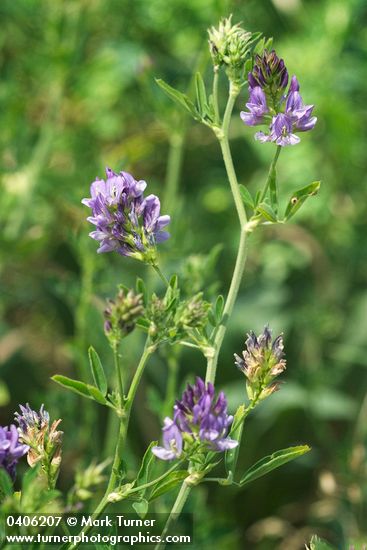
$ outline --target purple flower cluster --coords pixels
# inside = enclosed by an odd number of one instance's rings
[[[264,142],[273,142],[280,146],[296,145],[300,140],[296,133],[312,130],[318,119],[312,115],[314,105],[305,105],[299,92],[299,85],[296,76],[292,77],[287,94],[283,93],[288,83],[288,73],[283,61],[276,56],[275,52],[271,52],[273,56],[273,63],[268,63],[268,59],[264,53],[264,58],[259,58],[248,78],[250,95],[249,101],[246,105],[248,111],[243,111],[239,114],[246,125],[253,126],[268,124],[268,131],[255,133],[255,139]]]
[[[91,232],[90,236],[101,244],[97,251],[101,253],[115,251],[124,256],[129,256],[150,263],[155,263],[156,253],[156,244],[169,238],[169,233],[161,230],[170,223],[170,217],[166,215],[160,216],[160,202],[157,196],[151,195],[144,197],[144,191],[147,185],[145,181],[136,181],[131,174],[125,172],[115,173],[107,167],[106,172],[107,177],[106,181],[98,179],[91,184],[91,197],[81,200],[84,204],[92,209],[92,215],[86,219],[96,226],[96,230]]]
[[[168,417],[164,419],[163,436],[163,447],[157,446],[151,450],[159,459],[170,460],[181,457],[184,443],[193,450],[197,448],[222,452],[237,446],[238,442],[227,437],[229,428],[234,418],[227,414],[227,399],[222,391],[216,398],[214,387],[210,382],[206,383],[198,376],[194,385],[188,384],[180,401],[176,401],[173,420]]]
[[[16,473],[16,467],[18,460],[28,452],[29,448],[28,446],[20,443],[19,436],[16,426],[12,424],[9,428],[0,426],[0,467],[4,468],[14,481]]]
[[[20,433],[27,433],[28,429],[33,428],[40,428],[49,423],[50,418],[48,412],[44,408],[43,403],[40,408],[39,412],[32,410],[28,402],[25,406],[19,405],[21,413],[17,412],[15,414],[15,420],[18,424]]]

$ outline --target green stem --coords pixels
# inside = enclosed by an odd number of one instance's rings
[[[246,239],[247,241],[247,232],[246,227],[247,221],[247,217],[241,196],[236,173],[234,167],[228,139],[230,121],[234,105],[239,92],[239,87],[231,83],[230,90],[221,130],[215,132],[219,141],[227,174],[241,226],[241,230],[239,246],[234,270],[223,313],[223,320],[216,333],[213,344],[214,351],[213,356],[208,359],[206,379],[214,384],[219,353],[226,332],[228,321],[232,313],[233,309],[238,293],[244,270],[247,252]]]
[[[116,343],[113,347],[114,363],[116,375],[118,383],[120,405],[121,410],[123,406],[124,394],[124,387],[121,367],[120,362],[120,357],[117,344]]]
[[[177,519],[181,512],[186,502],[191,490],[192,486],[184,481],[181,486],[180,490],[168,518],[161,536],[162,542],[155,546],[155,550],[162,550],[166,547],[166,543],[164,541],[165,537],[172,525]]]
[[[279,157],[282,147],[278,145],[272,162],[270,166],[267,179],[264,188],[260,197],[259,202],[260,203],[265,199],[269,186],[272,175],[276,167],[277,161]]]
[[[163,410],[165,416],[169,415],[173,405],[175,398],[176,394],[178,373],[179,368],[178,353],[176,349],[172,347],[168,351],[167,363],[168,367],[168,376],[167,380],[165,400]]]
[[[181,460],[176,463],[163,474],[154,480],[130,490],[129,495],[142,490],[150,487],[155,485],[166,478],[169,474],[175,470],[184,463],[184,460]]]
[[[157,264],[152,264],[153,269],[154,269],[162,281],[167,287],[169,286],[169,282],[168,280],[162,272]]]
[[[132,405],[145,367],[149,356],[153,353],[154,349],[148,345],[150,339],[147,339],[144,350],[136,370],[132,381],[129,390],[125,403],[123,412],[123,416],[121,416],[119,430],[118,440],[115,451],[115,454],[109,481],[105,495],[106,496],[114,489],[117,483],[118,473],[122,455],[124,449]]]
[[[220,119],[219,106],[218,95],[219,73],[219,67],[215,65],[214,69],[213,84],[213,93],[214,115],[214,123],[217,125],[221,124],[220,123]]]
[[[241,228],[240,241],[235,266],[223,313],[223,318],[221,323],[216,332],[213,344],[214,353],[208,360],[206,375],[206,381],[214,383],[215,379],[218,359],[222,343],[226,332],[229,319],[232,313],[233,309],[238,293],[244,270],[247,252],[247,232],[245,228]]]
[[[245,226],[247,222],[247,217],[236,175],[231,154],[230,149],[228,138],[225,134],[223,137],[219,137],[219,141],[227,174],[231,189],[240,223],[241,227]]]

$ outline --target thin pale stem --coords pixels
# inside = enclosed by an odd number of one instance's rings
[[[169,415],[175,399],[176,392],[177,386],[177,382],[179,367],[179,360],[178,362],[177,352],[174,348],[170,348],[168,352],[169,354],[167,358],[168,372],[165,401],[164,406],[164,413],[167,417]]]
[[[136,370],[132,381],[129,390],[124,407],[123,414],[120,419],[118,440],[115,451],[115,454],[109,481],[105,495],[106,496],[115,488],[118,478],[118,474],[126,439],[132,405],[145,367],[148,359],[154,350],[153,348],[148,345],[148,339]]]
[[[155,546],[155,550],[163,550],[166,546],[164,539],[172,525],[177,519],[181,513],[184,506],[190,493],[192,486],[184,481],[181,486],[180,490],[168,518],[161,536],[162,542]]]
[[[225,304],[222,321],[216,332],[213,344],[214,351],[213,356],[208,359],[206,375],[206,381],[214,384],[215,380],[218,359],[221,347],[227,328],[229,319],[232,313],[236,301],[242,278],[244,270],[247,252],[247,233],[245,229],[241,229],[240,241],[234,270],[231,283]]]
[[[153,269],[155,270],[159,277],[162,281],[167,287],[169,286],[169,282],[168,280],[162,272],[157,264],[152,264]]]
[[[117,381],[118,381],[118,385],[120,404],[121,410],[122,408],[124,396],[124,386],[121,366],[120,363],[120,357],[118,349],[118,345],[114,345],[113,347],[114,363]]]
[[[213,93],[214,115],[214,123],[217,125],[221,124],[220,123],[219,103],[218,96],[219,73],[219,67],[215,65],[214,69],[213,84]]]
[[[272,175],[276,167],[276,166],[282,147],[278,145],[272,162],[270,166],[267,179],[263,190],[260,197],[259,203],[260,203],[265,199],[269,186],[271,178]]]

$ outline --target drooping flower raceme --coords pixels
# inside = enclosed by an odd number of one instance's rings
[[[257,337],[253,331],[249,333],[245,343],[245,349],[242,353],[242,356],[235,354],[235,363],[241,372],[243,372],[247,379],[247,391],[250,399],[256,398],[263,399],[278,389],[277,384],[271,382],[286,369],[286,361],[284,358],[284,347],[282,334],[273,339],[271,330],[266,326],[263,332]]]
[[[158,457],[164,460],[170,460],[181,457],[183,450],[189,452],[198,451],[217,451],[222,452],[237,446],[238,442],[227,437],[233,418],[227,412],[227,399],[222,391],[216,397],[214,387],[210,382],[206,384],[201,378],[197,377],[195,385],[188,384],[180,400],[175,403],[173,420],[167,417],[164,422],[163,433],[163,447],[153,447],[152,451]]]
[[[263,57],[257,56],[253,71],[249,73],[248,78],[250,96],[249,101],[246,105],[248,111],[242,111],[240,115],[245,125],[254,126],[268,124],[268,132],[259,131],[255,135],[255,139],[264,142],[273,142],[280,146],[294,145],[299,143],[300,139],[297,133],[312,130],[318,119],[312,115],[314,105],[304,105],[299,90],[299,84],[296,76],[292,77],[287,93],[285,93],[288,82],[288,73],[283,60],[278,58],[274,50],[270,53],[265,50]]]
[[[0,467],[4,468],[13,480],[15,479],[16,471],[16,467],[18,460],[28,452],[29,448],[27,445],[21,443],[19,439],[19,435],[15,425],[11,425],[8,427],[0,427]]]
[[[129,256],[151,264],[156,264],[156,244],[169,238],[169,233],[161,230],[170,223],[170,217],[166,215],[160,216],[160,202],[157,196],[151,195],[144,197],[144,191],[147,185],[145,181],[136,181],[131,174],[125,172],[115,173],[107,167],[106,171],[107,181],[97,179],[91,186],[91,197],[81,200],[84,204],[92,209],[92,215],[86,219],[96,226],[96,230],[91,232],[90,236],[101,244],[96,252],[101,253],[115,251],[124,256]]]

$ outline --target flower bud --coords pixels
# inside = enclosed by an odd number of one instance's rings
[[[277,102],[283,94],[288,84],[288,72],[283,59],[279,58],[274,49],[270,52],[265,49],[262,55],[258,55],[256,56],[252,72],[248,73],[248,80],[250,91],[254,88],[258,86],[264,91],[272,107]]]
[[[184,329],[197,328],[203,328],[206,324],[207,320],[208,312],[210,308],[210,304],[202,299],[203,293],[201,292],[194,296],[190,299],[181,303],[177,310],[176,318],[179,326],[180,324]]]
[[[217,70],[221,65],[225,65],[229,79],[240,84],[243,79],[243,71],[245,63],[250,54],[250,43],[252,38],[252,34],[242,29],[239,24],[232,25],[232,15],[228,18],[222,19],[219,24],[218,28],[213,27],[208,30],[209,38],[209,46],[214,66]]]
[[[112,346],[116,345],[135,328],[137,319],[143,314],[144,310],[141,294],[135,294],[131,289],[127,293],[121,288],[114,300],[110,299],[108,301],[108,306],[104,312],[105,324],[104,326],[106,335]]]
[[[250,400],[258,399],[262,400],[270,395],[278,389],[278,385],[272,383],[274,378],[283,372],[286,367],[286,362],[284,358],[284,348],[282,334],[273,340],[271,330],[266,326],[262,334],[257,337],[253,332],[249,333],[246,342],[246,349],[242,352],[242,356],[235,354],[235,363],[240,371],[244,373],[247,379],[247,392]]]

